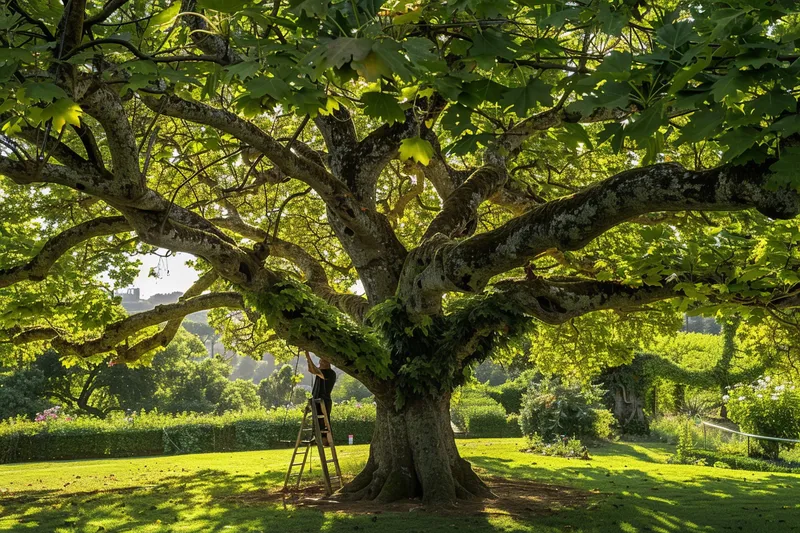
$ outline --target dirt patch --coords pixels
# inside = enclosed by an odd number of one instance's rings
[[[417,499],[399,501],[389,504],[380,504],[370,501],[344,502],[326,498],[323,485],[319,484],[305,486],[296,491],[288,493],[278,490],[258,490],[230,496],[225,499],[238,501],[245,504],[257,504],[266,502],[282,504],[286,508],[316,509],[322,512],[338,512],[350,514],[379,514],[385,512],[418,512],[433,511],[437,514],[477,515],[494,514],[517,516],[544,515],[552,514],[564,508],[577,508],[590,506],[592,498],[598,495],[600,491],[588,491],[567,487],[524,480],[510,479],[499,477],[483,477],[497,498],[496,499],[479,501],[461,501],[455,509],[428,509]]]

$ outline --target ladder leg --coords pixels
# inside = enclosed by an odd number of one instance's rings
[[[285,491],[288,487],[291,474],[302,438],[302,435],[305,427],[309,412],[309,406],[307,405],[304,411],[300,429],[297,437],[296,442],[287,472],[285,478],[284,489]],[[302,476],[302,473],[305,462],[305,456],[303,462],[298,479],[297,485],[299,485],[299,481]],[[306,457],[308,453],[308,445],[305,452]]]
[[[321,406],[322,411],[324,414],[324,405],[320,400],[312,399],[312,409],[315,433],[323,478],[326,490],[326,495],[331,495],[332,491],[329,473],[327,465],[324,447],[322,439],[322,433],[319,426],[319,420],[320,412],[317,408]],[[330,439],[330,435],[329,433],[325,435]]]
[[[328,439],[328,444],[331,450],[331,461],[336,472],[336,479],[339,483],[339,488],[342,488],[342,472],[339,466],[339,459],[336,453],[336,446],[333,441],[333,431],[331,428],[331,422],[329,417],[328,419],[328,412],[324,402],[320,402],[320,406],[322,411],[322,419]],[[328,479],[328,483],[330,486],[330,474],[328,471],[328,461],[325,461],[325,474]]]

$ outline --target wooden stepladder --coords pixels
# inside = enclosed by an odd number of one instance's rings
[[[293,476],[297,476],[292,486],[294,490],[298,489],[309,457],[312,446],[316,445],[318,452],[326,491],[326,495],[331,495],[334,490],[331,482],[339,483],[337,489],[342,487],[342,477],[334,443],[330,423],[324,402],[320,399],[309,399],[304,411],[301,427],[299,431],[289,467],[286,474],[284,486],[284,491],[288,490]],[[330,449],[331,459],[327,459],[323,442],[323,435],[327,437]],[[335,468],[335,476],[330,475],[329,466],[332,462]],[[299,467],[299,471],[293,473],[294,467]],[[302,460],[298,462],[298,456],[302,456]],[[319,420],[323,420],[321,429]]]

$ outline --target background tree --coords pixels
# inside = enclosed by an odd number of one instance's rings
[[[597,322],[629,321],[633,313],[673,315],[695,306],[706,314],[740,312],[753,322],[797,306],[798,180],[798,17],[793,0],[754,4],[750,0],[642,2],[638,0],[397,2],[315,0],[263,3],[244,0],[118,1],[71,0],[67,5],[31,0],[5,3],[0,95],[3,125],[0,317],[6,358],[26,359],[50,345],[68,360],[110,353],[116,362],[132,362],[169,343],[187,314],[209,309],[225,340],[247,353],[291,353],[284,343],[322,355],[366,386],[376,397],[378,421],[366,469],[342,490],[345,496],[389,501],[419,494],[428,503],[445,504],[490,493],[456,449],[449,421],[449,396],[479,362],[551,331],[545,324],[575,327],[581,316],[597,312]],[[201,277],[179,301],[125,318],[107,287],[129,283],[137,267],[129,256],[155,247],[192,254]],[[218,399],[225,385],[215,377],[197,376],[191,382],[199,403]],[[587,353],[577,366],[602,364]]]

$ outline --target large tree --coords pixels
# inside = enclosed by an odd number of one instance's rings
[[[276,339],[327,358],[368,387],[377,399],[378,421],[365,470],[343,489],[344,496],[385,501],[414,496],[439,505],[490,493],[458,453],[449,424],[449,396],[477,364],[515,339],[560,323],[574,325],[591,312],[612,321],[625,313],[695,307],[723,312],[746,304],[752,318],[785,312],[797,304],[798,182],[798,17],[792,0],[553,0],[545,2],[526,0],[286,0],[70,0],[62,6],[47,0],[6,0],[2,12],[2,121],[2,297],[5,347],[50,346],[69,358],[110,353],[120,362],[136,360],[169,343],[185,315],[205,309],[233,309],[221,320],[230,339],[257,351]],[[125,318],[102,287],[131,281],[132,256],[154,247],[193,254],[201,276],[180,301]]]

